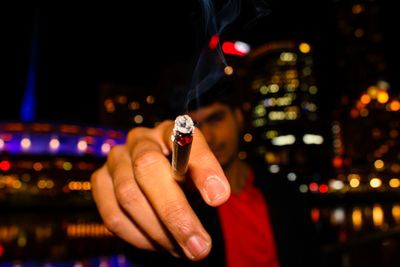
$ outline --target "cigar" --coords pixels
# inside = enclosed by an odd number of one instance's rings
[[[172,168],[174,179],[183,184],[185,181],[185,175],[187,170],[190,153],[192,142],[193,141],[194,125],[192,119],[187,115],[181,115],[176,118],[172,136],[171,137],[173,143],[172,158]]]

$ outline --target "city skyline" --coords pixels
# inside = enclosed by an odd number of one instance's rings
[[[163,71],[171,65],[183,60],[195,61],[197,40],[193,19],[198,11],[194,3],[184,5],[182,10],[177,10],[178,4],[151,9],[145,5],[136,6],[137,11],[101,8],[95,12],[85,9],[78,11],[71,9],[55,10],[43,9],[37,10],[39,14],[39,43],[37,73],[37,119],[54,121],[59,120],[77,121],[98,123],[98,96],[101,82],[111,81],[154,88]],[[337,36],[337,22],[333,8],[337,1],[320,5],[313,1],[299,4],[290,1],[276,2],[270,3],[271,13],[261,19],[251,28],[244,30],[240,19],[221,36],[227,41],[238,39],[247,42],[254,48],[272,40],[289,39],[309,41],[315,48],[316,74],[321,88],[326,88],[321,92],[322,111],[328,116],[339,101],[342,93],[351,90],[339,82],[345,80],[334,65],[337,52],[334,48],[341,45],[331,36]],[[6,95],[10,100],[2,106],[2,120],[19,120],[19,107],[22,100],[22,92],[25,86],[32,20],[34,9],[29,10],[11,10],[9,29],[6,34],[11,56],[8,68],[10,73],[5,80]],[[384,31],[384,48],[394,47],[393,37],[385,26],[390,25],[386,19],[380,14],[380,26]],[[396,61],[395,57],[388,60],[388,73]],[[389,80],[395,89],[397,80]],[[386,12],[388,8],[384,6],[380,9]],[[313,12],[312,7],[320,8]],[[351,1],[347,4],[351,10]],[[152,20],[156,25],[149,25]],[[145,25],[139,25],[143,20]],[[70,108],[72,102],[74,109]]]

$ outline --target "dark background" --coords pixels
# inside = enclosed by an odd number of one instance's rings
[[[37,98],[37,121],[64,121],[97,123],[99,110],[99,89],[102,82],[107,81],[137,85],[149,88],[156,86],[164,69],[174,63],[184,60],[196,61],[204,29],[201,25],[201,14],[198,0],[138,3],[128,6],[57,7],[35,8],[3,8],[1,12],[2,41],[1,58],[2,69],[0,120],[19,120],[19,112],[26,81],[34,21],[38,20],[38,53],[36,82]],[[343,77],[336,67],[337,47],[341,46],[337,28],[333,1],[306,1],[264,1],[271,14],[261,18],[247,28],[242,27],[255,16],[251,5],[252,1],[243,1],[242,11],[238,19],[226,29],[222,36],[222,40],[242,40],[254,47],[272,40],[291,39],[308,41],[315,46],[315,54],[316,74],[320,89],[321,112],[328,116],[335,107],[343,93],[351,89],[345,87]],[[388,70],[388,79],[394,89],[398,87],[395,70],[398,60],[397,42],[393,22],[395,9],[388,4],[382,4],[380,23],[384,33]]]

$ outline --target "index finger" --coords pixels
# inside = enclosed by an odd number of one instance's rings
[[[209,147],[204,136],[198,128],[195,128],[194,132],[191,152],[188,165],[188,170],[195,185],[208,205],[213,206],[219,206],[227,201],[231,192],[229,183],[223,171],[221,166]],[[171,138],[173,126],[172,121],[171,123],[162,125],[163,129],[162,134],[164,144],[166,144],[171,151],[172,149],[172,143]]]

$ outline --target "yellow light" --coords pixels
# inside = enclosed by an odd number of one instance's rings
[[[352,188],[356,188],[360,185],[360,181],[358,179],[354,178],[352,178],[349,182],[349,183]]]
[[[360,116],[362,117],[366,117],[370,114],[369,113],[368,109],[364,108],[360,110]]]
[[[85,191],[91,190],[91,183],[87,181],[86,181],[82,183],[82,186],[83,190],[87,190]]]
[[[47,180],[46,182],[46,186],[48,189],[52,189],[54,187],[54,183],[53,180]]]
[[[369,96],[372,98],[370,99],[376,99],[378,94],[379,89],[375,86],[370,86],[367,91]]]
[[[228,75],[232,75],[233,73],[233,68],[230,66],[226,66],[224,69],[225,74]]]
[[[47,188],[46,187],[47,184],[45,180],[39,180],[37,186],[41,189]]]
[[[244,141],[247,142],[251,142],[253,138],[253,137],[250,133],[246,133],[243,137]]]
[[[29,138],[24,138],[20,141],[22,142],[20,143],[22,148],[25,149],[29,149],[31,145],[31,142]]]
[[[389,98],[389,94],[385,91],[384,90],[380,90],[377,95],[377,101],[382,104],[386,104],[384,103],[388,102]]]
[[[397,188],[400,187],[400,179],[396,178],[392,178],[391,180],[390,178],[389,185],[389,186],[393,188]]]
[[[136,101],[131,102],[129,104],[129,108],[132,110],[138,110],[140,107],[140,103]]]
[[[77,145],[78,150],[82,152],[86,150],[88,145],[86,144],[88,143],[84,140],[80,140]]]
[[[361,230],[363,221],[361,209],[357,207],[353,209],[352,216],[352,220],[353,226],[356,231]]]
[[[141,124],[142,123],[144,119],[142,115],[138,114],[140,115],[136,115],[134,118],[134,122],[138,124]]]
[[[384,221],[384,215],[382,207],[378,204],[375,204],[373,207],[372,214],[373,222],[376,227],[382,226]]]
[[[378,170],[383,168],[384,166],[384,162],[381,160],[376,160],[374,163],[375,168],[378,169]]]
[[[5,144],[3,139],[0,139],[0,149],[3,149]]]
[[[63,165],[63,169],[67,171],[71,170],[72,168],[72,164],[69,162],[64,162]]]
[[[311,48],[311,46],[307,43],[303,42],[299,44],[299,48],[300,52],[301,52],[305,54],[310,52]]]
[[[394,204],[392,208],[392,215],[396,222],[396,223],[400,223],[400,205],[398,204]]]
[[[370,186],[373,188],[379,188],[382,184],[382,183],[381,179],[377,178],[372,178],[370,181]]]
[[[15,180],[12,185],[14,189],[19,189],[23,186],[22,185],[21,181],[17,180]]]
[[[52,138],[49,143],[49,146],[51,150],[57,150],[59,148],[60,144],[59,140],[56,138]]]
[[[146,97],[146,102],[149,104],[154,104],[155,100],[156,99],[152,96],[150,95]]]

